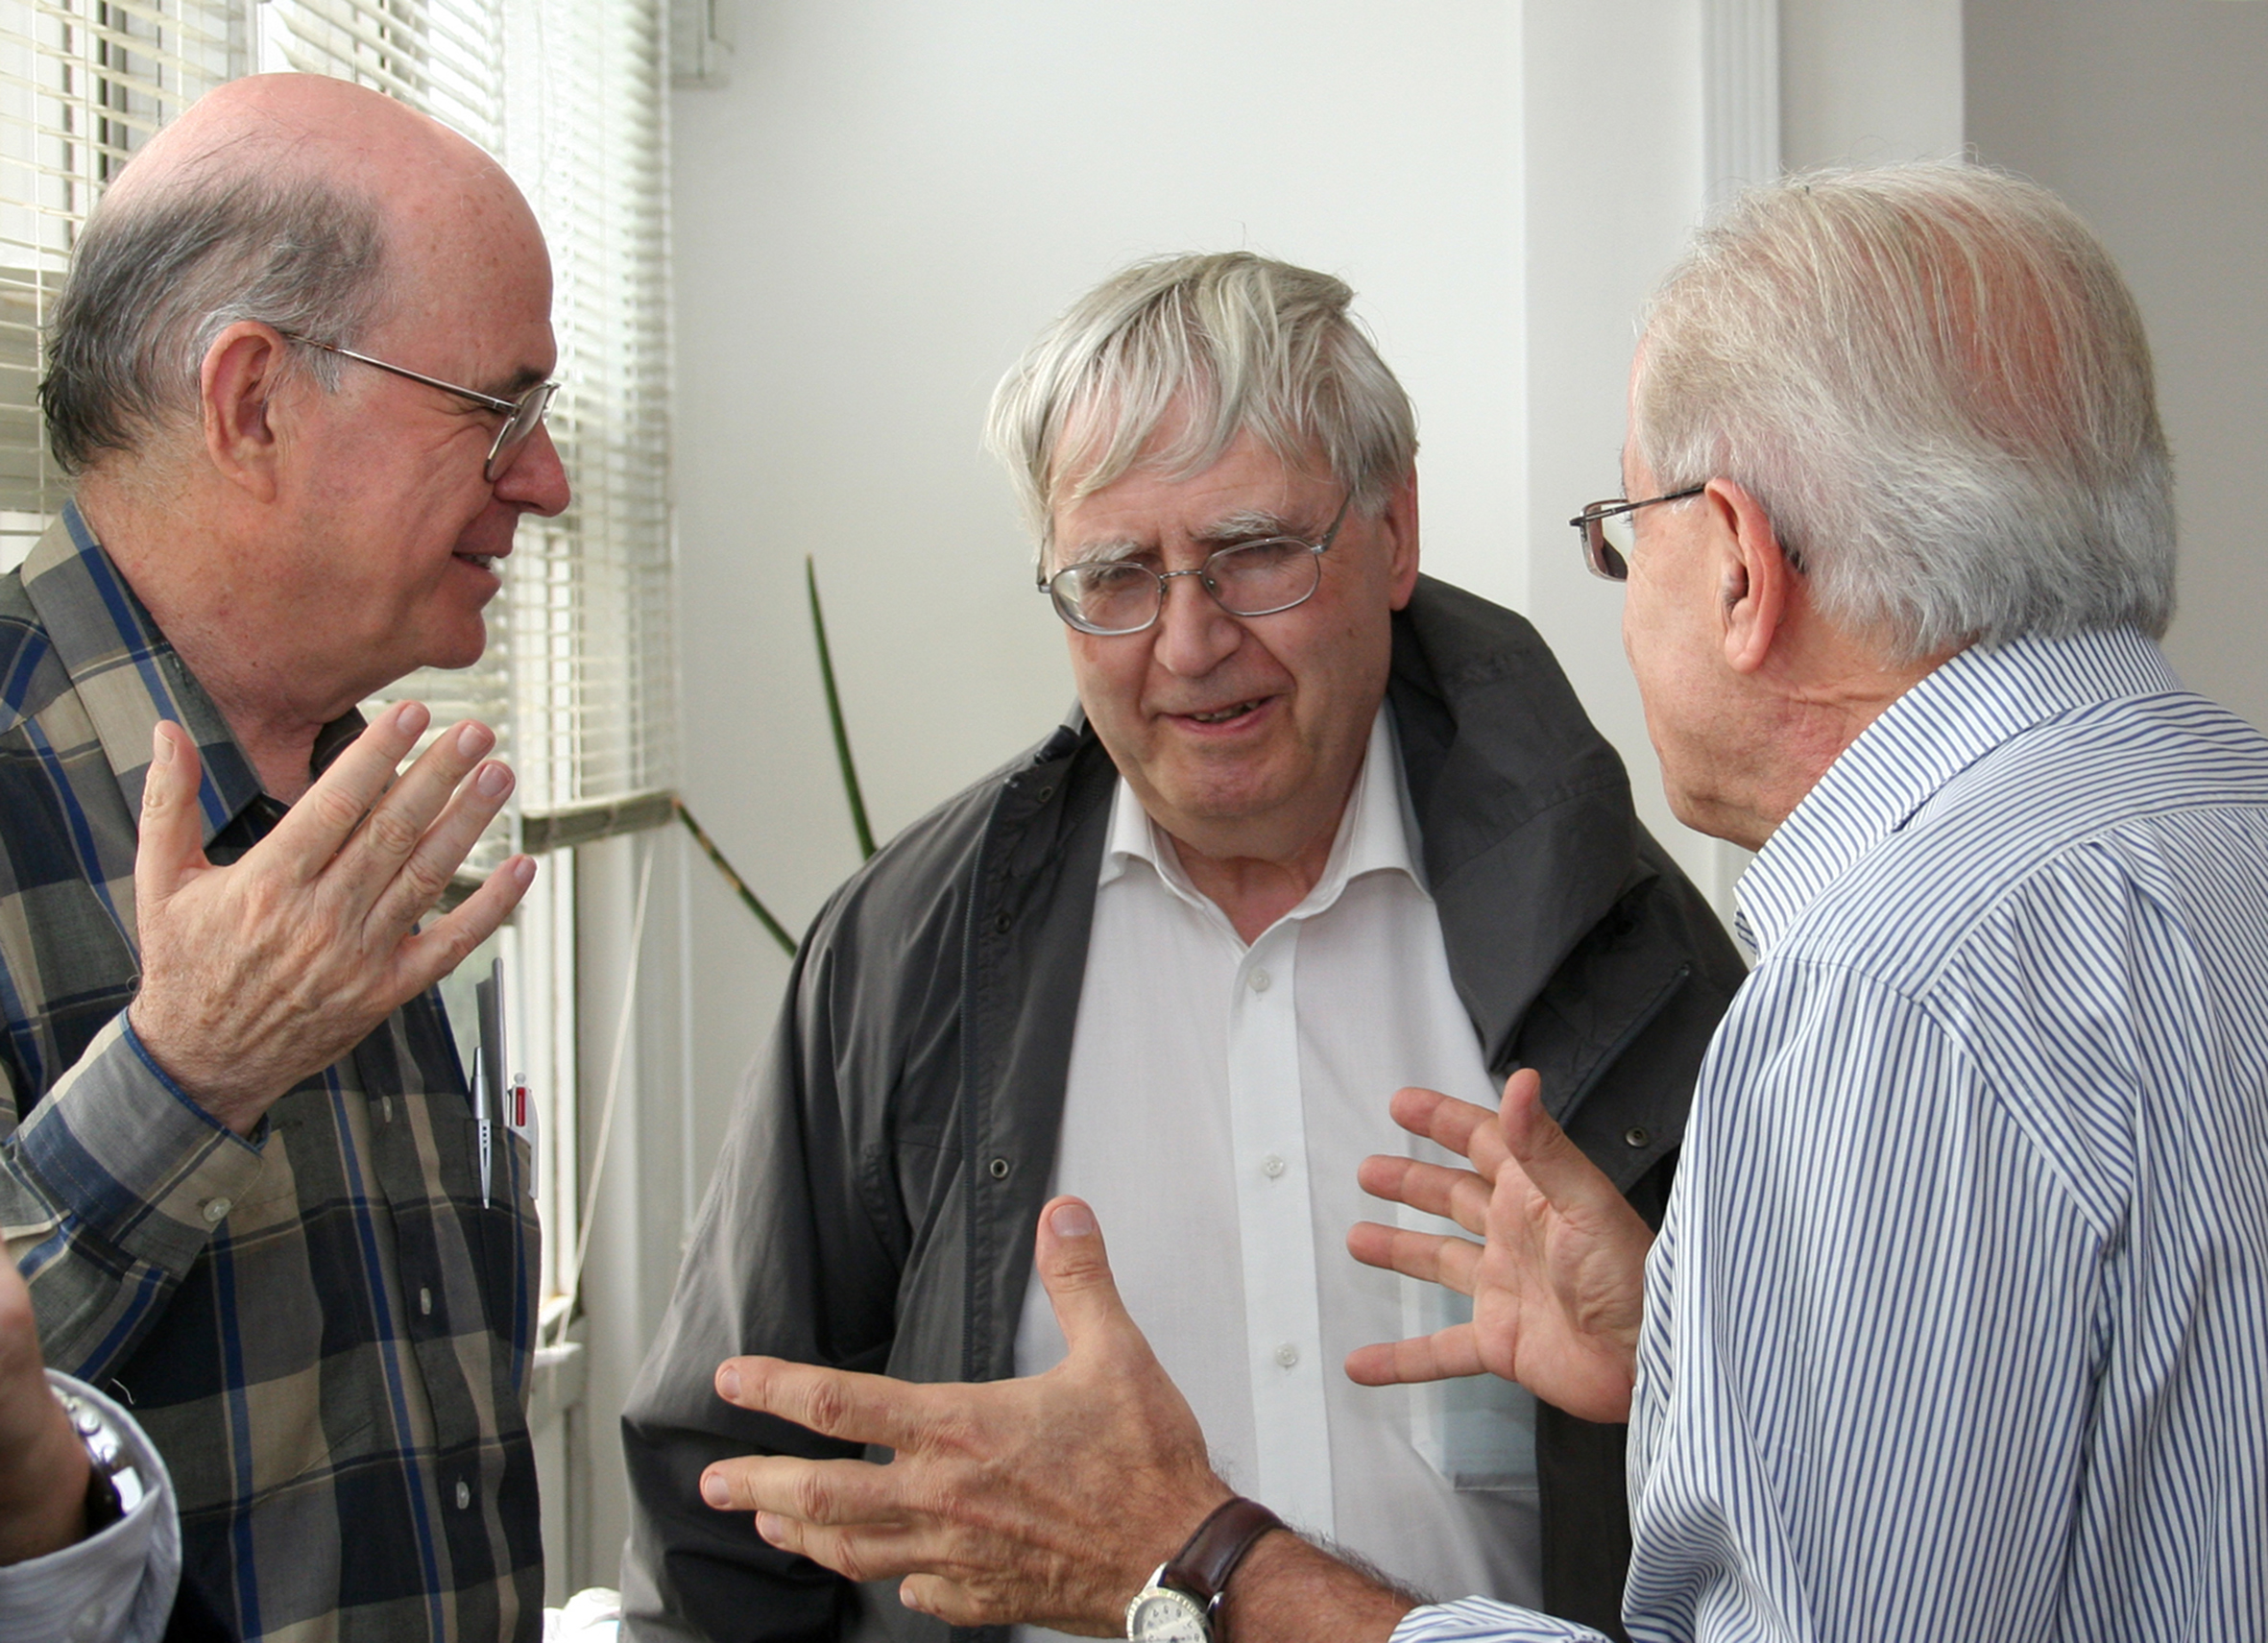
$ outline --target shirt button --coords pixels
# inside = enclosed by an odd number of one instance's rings
[[[1272,1179],[1279,1177],[1284,1173],[1287,1167],[1284,1158],[1271,1153],[1263,1160],[1262,1167],[1264,1174]]]
[[[393,1116],[393,1099],[391,1096],[381,1097],[380,1109],[382,1122],[390,1124]]]
[[[1650,1132],[1645,1126],[1637,1125],[1627,1129],[1623,1138],[1629,1147],[1634,1148],[1642,1148],[1648,1144],[1651,1138]]]
[[[1255,993],[1266,993],[1271,984],[1271,978],[1265,969],[1255,969],[1249,974],[1248,984]]]
[[[471,1491],[467,1481],[460,1480],[456,1485],[455,1491],[456,1504],[459,1510],[465,1510],[470,1507],[471,1500]]]
[[[106,1623],[109,1617],[106,1608],[100,1602],[82,1610],[75,1618],[69,1632],[70,1643],[93,1643],[107,1635]]]
[[[1294,1367],[1299,1361],[1299,1353],[1297,1347],[1290,1341],[1277,1346],[1274,1355],[1275,1360],[1280,1366],[1287,1369]]]
[[[419,1304],[421,1315],[430,1316],[432,1309],[432,1295],[429,1288],[421,1287],[419,1293]]]
[[[202,1207],[203,1218],[209,1224],[215,1224],[228,1216],[232,1208],[232,1200],[226,1196],[219,1196],[206,1201]]]

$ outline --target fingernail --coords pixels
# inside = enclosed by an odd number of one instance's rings
[[[720,1367],[716,1377],[716,1383],[720,1395],[729,1400],[736,1400],[740,1390],[740,1381],[736,1366],[728,1364]]]
[[[721,1473],[711,1471],[704,1474],[701,1484],[701,1490],[704,1498],[712,1507],[722,1508],[728,1506],[731,1500],[729,1485]]]
[[[511,771],[501,763],[492,762],[483,766],[475,778],[475,789],[485,798],[499,798],[509,791],[512,782]]]
[[[507,870],[523,889],[531,883],[536,875],[537,865],[533,858],[522,856],[514,858],[507,866]]]
[[[176,747],[172,737],[165,733],[162,720],[153,730],[153,758],[156,764],[168,765],[174,761],[176,755]]]
[[[494,737],[487,727],[476,722],[469,722],[459,730],[456,740],[460,756],[470,759],[476,758],[485,753],[494,741]]]
[[[1093,1236],[1096,1230],[1096,1222],[1090,1210],[1082,1203],[1070,1203],[1058,1207],[1050,1217],[1050,1226],[1057,1236],[1065,1238],[1083,1238]]]
[[[758,1533],[767,1543],[781,1544],[784,1537],[786,1526],[784,1520],[773,1513],[760,1511],[755,1518],[755,1525]]]
[[[407,702],[399,705],[394,712],[396,726],[405,734],[414,737],[422,734],[429,720],[429,714],[422,703]]]

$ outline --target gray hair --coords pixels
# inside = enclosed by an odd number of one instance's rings
[[[2170,459],[2156,409],[2150,354],[2136,305],[2104,248],[2075,213],[2039,184],[1973,164],[1922,164],[1795,176],[1742,195],[1661,287],[1647,312],[1633,399],[1632,439],[1662,492],[1728,476],[1756,495],[1834,620],[1882,638],[1907,662],[1958,645],[2133,623],[2159,637],[2174,611],[2175,527]]]
[[[1243,252],[1157,258],[1136,264],[1105,280],[1064,312],[997,387],[985,443],[1006,465],[1045,562],[1055,504],[1095,494],[1142,462],[1178,477],[1203,471],[1247,430],[1291,465],[1305,464],[1318,444],[1331,469],[1365,509],[1376,508],[1414,462],[1415,420],[1407,395],[1348,310],[1353,292],[1338,278]],[[1149,448],[1169,421],[1177,424],[1163,449]]]
[[[345,346],[373,322],[383,301],[384,230],[376,205],[305,174],[246,178],[239,173],[121,196],[115,210],[97,209],[79,239],[65,286],[47,327],[47,368],[39,389],[52,452],[64,472],[81,473],[105,451],[134,452],[148,434],[194,412],[204,355],[227,326],[252,319],[322,342]],[[335,390],[341,362],[330,353],[313,352],[294,361],[328,391]]]

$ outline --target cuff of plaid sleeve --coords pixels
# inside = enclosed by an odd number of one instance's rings
[[[132,1258],[176,1272],[185,1271],[231,1207],[260,1172],[265,1124],[251,1141],[234,1135],[178,1088],[144,1050],[122,1012],[100,1030],[85,1052],[37,1105],[14,1137],[18,1155],[60,1212]]]

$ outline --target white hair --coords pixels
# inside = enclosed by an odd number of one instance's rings
[[[2174,612],[2175,536],[2171,464],[2156,409],[2150,355],[2136,305],[2104,248],[2075,213],[2039,184],[1978,165],[1937,162],[1795,176],[1747,193],[1706,230],[1648,307],[1639,353],[1630,437],[1662,492],[1727,476],[1756,495],[1830,616],[1915,661],[1957,645],[2132,623],[2159,637]]]
[[[1132,265],[1086,294],[1062,314],[1000,383],[993,398],[985,443],[1007,468],[1045,563],[1056,504],[1092,495],[1142,463],[1181,478],[1209,469],[1242,432],[1250,432],[1290,465],[1306,466],[1316,447],[1361,507],[1375,510],[1412,465],[1416,448],[1414,417],[1406,393],[1349,312],[1352,290],[1336,278],[1243,252],[1160,258]]]

